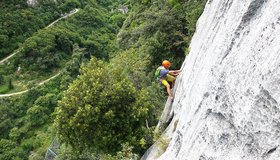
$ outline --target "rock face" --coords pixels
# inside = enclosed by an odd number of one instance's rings
[[[182,67],[183,71],[176,81],[175,99],[172,105],[174,115],[171,122],[164,133],[168,138],[168,146],[164,153],[156,153],[153,149],[148,151],[143,159],[176,160],[280,160],[280,154],[280,42],[280,0],[209,0],[204,11],[197,24],[197,30],[192,40],[190,54],[186,59]]]

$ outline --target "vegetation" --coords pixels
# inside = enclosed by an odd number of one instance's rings
[[[120,23],[110,19],[110,16],[107,11],[95,3],[94,2],[88,4],[84,4],[84,9],[83,9],[75,15],[70,18],[57,23],[55,26],[43,29],[33,34],[33,36],[29,38],[21,45],[21,49],[17,56],[9,65],[4,68],[0,68],[0,72],[3,72],[2,76],[7,77],[4,79],[12,78],[12,82],[17,86],[14,90],[17,91],[18,88],[28,89],[28,83],[37,83],[38,79],[44,79],[44,77],[49,77],[53,75],[71,59],[71,55],[73,51],[74,44],[78,44],[78,47],[85,48],[89,58],[92,55],[105,60],[108,60],[109,52],[113,52],[117,49],[112,42],[117,29],[119,28],[116,23]],[[17,70],[20,65],[22,71],[18,74]],[[3,90],[3,93],[8,92],[12,90],[12,89]],[[111,15],[120,15],[118,13]],[[58,7],[62,9],[66,7]],[[9,83],[7,81],[3,83]]]
[[[78,46],[75,45],[72,58],[66,65],[61,75],[40,88],[35,88],[19,97],[9,97],[0,99],[0,112],[1,122],[0,124],[1,138],[5,143],[8,142],[15,143],[16,146],[9,152],[0,151],[0,159],[28,159],[29,155],[34,159],[43,159],[47,148],[50,144],[54,133],[52,127],[54,117],[52,114],[57,106],[57,102],[61,97],[61,91],[65,90],[69,84],[77,75],[81,63],[88,61],[84,56],[84,49],[76,48]],[[10,158],[2,158],[1,156],[5,156]],[[30,154],[32,150],[33,154]],[[19,153],[21,156],[17,156]]]
[[[25,0],[15,0],[11,1],[5,0],[0,2],[0,59],[11,53],[16,49],[29,37],[35,32],[39,29],[45,26],[55,19],[59,17],[62,12],[53,1],[49,0],[44,2],[40,7],[32,8],[28,6]]]
[[[157,141],[157,144],[155,145],[157,145],[159,149],[157,154],[159,155],[157,155],[158,157],[165,152],[170,142],[170,141],[166,135],[162,135]]]
[[[130,0],[58,0],[56,4],[52,1],[39,1],[38,6],[28,7],[23,0],[16,0],[11,3],[7,1],[1,1],[0,5],[7,9],[1,11],[0,18],[5,20],[8,25],[1,25],[0,32],[0,57],[4,57],[19,47],[19,53],[6,65],[0,66],[0,94],[29,88],[30,91],[19,96],[0,98],[0,159],[43,159],[47,148],[54,137],[58,137],[60,145],[57,159],[138,159],[150,145],[154,143],[154,129],[161,112],[166,97],[165,89],[154,80],[154,70],[164,58],[173,61],[173,68],[179,68],[184,59],[191,38],[195,30],[195,24],[204,7],[205,0],[187,1],[171,0],[165,1],[157,0],[153,1],[145,0],[140,1]],[[60,21],[51,27],[45,28],[49,23],[78,7],[80,11],[68,18]],[[57,73],[61,73],[58,77],[41,86],[36,86],[42,81]],[[123,14],[116,9],[124,5],[129,7],[129,14]],[[14,23],[17,18],[20,24]],[[164,149],[168,143],[163,143]]]

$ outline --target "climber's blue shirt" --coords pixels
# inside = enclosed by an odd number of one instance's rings
[[[167,75],[169,71],[168,69],[163,69],[161,70],[160,71],[160,78],[166,78]]]

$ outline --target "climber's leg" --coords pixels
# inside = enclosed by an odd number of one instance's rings
[[[161,81],[164,86],[165,84],[167,91],[168,95],[173,99],[173,97],[171,91],[170,86],[166,79],[162,79]]]
[[[166,79],[168,82],[172,82],[171,83],[172,88],[175,84],[175,80],[177,79],[173,76],[169,74],[168,73]]]

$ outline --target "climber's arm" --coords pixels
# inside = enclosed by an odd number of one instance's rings
[[[172,75],[175,76],[180,75],[178,74],[182,71],[178,70],[171,70],[167,73]]]

